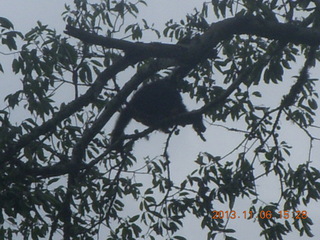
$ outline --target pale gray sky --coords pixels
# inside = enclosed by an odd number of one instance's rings
[[[181,130],[179,135],[174,137],[172,144],[176,147],[169,151],[172,162],[171,170],[175,171],[173,178],[180,180],[195,167],[193,160],[199,151],[208,151],[218,155],[224,155],[241,141],[241,137],[235,133],[229,133],[226,135],[224,129],[218,128],[210,128],[205,134],[207,141],[206,143],[201,142],[190,128],[186,127],[187,130]],[[5,17],[13,22],[16,30],[26,32],[36,25],[38,20],[62,33],[65,26],[60,14],[63,12],[65,3],[71,3],[74,1],[60,0],[53,1],[45,0],[0,0],[0,16]],[[155,0],[148,1],[149,7],[145,8],[141,8],[141,14],[140,18],[144,18],[150,22],[156,22],[156,28],[162,27],[167,20],[172,18],[178,21],[188,13],[192,13],[196,3],[201,7],[201,1],[187,0]],[[238,231],[235,235],[239,240],[256,239],[261,239],[258,234],[261,230],[258,225],[242,219],[235,219],[229,221],[229,227],[233,227]],[[4,96],[15,91],[20,85],[19,77],[11,74],[10,65],[5,65],[5,75],[0,74],[0,97],[2,100]],[[158,131],[150,135],[149,147],[146,151],[144,142],[136,143],[136,152],[141,153],[141,159],[146,152],[161,153],[163,149],[166,136]],[[279,192],[279,188],[277,178],[270,176],[267,182],[261,182],[257,181],[259,187],[265,189],[265,191],[260,191],[263,199],[266,201],[275,201],[273,196]],[[190,240],[205,239],[207,232],[199,230],[195,231],[194,227],[198,221],[189,217],[180,233],[184,234]],[[293,145],[299,147],[308,145],[308,139],[304,137],[291,125],[287,123],[283,128]],[[313,231],[316,240],[320,238],[320,213],[319,204],[314,204],[307,209],[315,224]],[[293,150],[292,165],[297,165],[301,159],[305,159],[307,153],[306,149],[298,148]],[[239,213],[247,210],[250,205],[250,201],[246,200],[241,200],[236,203],[235,210]],[[147,35],[142,41],[148,42],[157,40],[153,35]],[[301,239],[296,232],[285,239],[292,239],[296,240]],[[217,203],[215,205],[216,209],[228,210],[228,207]],[[275,98],[272,95],[275,89],[268,89],[271,96],[270,100]],[[1,56],[2,64],[6,56]],[[224,239],[222,235],[217,240]],[[134,129],[132,126],[128,131]]]

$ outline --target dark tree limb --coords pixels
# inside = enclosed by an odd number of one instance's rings
[[[112,48],[125,51],[129,55],[138,55],[144,58],[153,57],[174,58],[180,58],[185,55],[186,49],[184,46],[180,45],[169,44],[157,43],[150,43],[132,42],[124,40],[107,37],[93,33],[92,33],[67,25],[65,33],[82,41],[89,44],[101,46],[108,48]]]
[[[134,90],[146,79],[152,76],[157,72],[162,69],[166,68],[171,65],[170,62],[153,61],[149,66],[143,69],[136,74],[131,80],[127,82],[118,94],[107,104],[105,108],[100,115],[94,122],[90,127],[85,130],[82,137],[76,144],[72,152],[72,157],[71,161],[76,165],[80,163],[84,156],[86,147],[91,141],[101,130],[119,108],[119,107]]]
[[[139,61],[138,59],[135,59],[124,57],[107,69],[102,72],[97,78],[93,85],[82,95],[65,106],[58,112],[54,113],[53,117],[39,126],[35,127],[33,131],[20,137],[20,138],[16,143],[11,145],[10,148],[5,150],[4,152],[0,153],[0,164],[7,162],[14,158],[15,156],[22,148],[31,143],[36,139],[41,136],[54,131],[59,123],[63,120],[69,117],[76,112],[80,110],[91,102],[98,97],[108,80],[131,65]]]
[[[33,176],[50,177],[61,175],[75,171],[75,169],[80,170],[87,168],[85,164],[80,161],[83,159],[84,152],[87,146],[90,142],[99,132],[109,120],[112,116],[117,110],[121,104],[129,96],[132,91],[137,88],[139,84],[147,78],[153,75],[158,71],[162,69],[166,68],[172,65],[172,62],[168,61],[154,61],[147,67],[139,70],[135,76],[129,81],[125,85],[117,95],[110,101],[101,114],[91,126],[85,130],[82,137],[76,144],[73,150],[72,157],[72,161],[66,161],[60,162],[52,166],[48,166],[40,168],[30,168],[26,167],[23,171]],[[188,72],[183,68],[174,76],[177,77],[181,74]]]
[[[132,53],[146,57],[173,58],[179,60],[191,60],[205,54],[207,50],[215,47],[218,43],[231,37],[236,34],[256,35],[256,36],[298,44],[316,45],[320,45],[320,31],[315,30],[313,29],[295,25],[291,23],[278,23],[280,22],[266,20],[260,17],[250,16],[238,16],[230,18],[214,23],[195,41],[191,41],[190,45],[178,44],[167,44],[155,42],[150,43],[134,42],[106,37],[69,26],[67,26],[65,33],[82,41],[90,44],[99,45],[108,48],[112,48],[122,50],[128,54]]]

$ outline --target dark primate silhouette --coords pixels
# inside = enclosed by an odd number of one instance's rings
[[[132,118],[141,123],[147,126],[157,126],[162,131],[168,133],[170,128],[176,125],[180,125],[184,126],[188,124],[193,124],[193,127],[200,137],[205,141],[205,140],[202,134],[206,129],[202,121],[202,116],[200,115],[179,122],[159,124],[162,120],[184,113],[188,112],[185,105],[183,104],[181,96],[178,90],[177,90],[173,81],[167,79],[163,80],[159,80],[146,85],[139,89],[134,95],[131,100],[123,110],[122,110],[111,135],[111,144],[115,144],[123,134],[125,128],[129,123]],[[118,142],[115,149],[121,149],[123,142]]]

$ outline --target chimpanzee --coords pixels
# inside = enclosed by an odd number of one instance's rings
[[[125,128],[129,123],[131,119],[133,119],[147,126],[155,126],[159,125],[159,129],[164,132],[168,133],[170,128],[176,125],[180,125],[184,126],[188,124],[193,124],[193,127],[200,137],[205,140],[202,134],[206,129],[203,123],[201,115],[196,115],[196,117],[173,123],[168,123],[160,125],[161,121],[162,120],[184,113],[188,112],[185,105],[183,104],[181,96],[178,90],[177,90],[175,82],[169,79],[165,79],[163,80],[158,80],[144,86],[137,91],[124,109],[122,110],[111,135],[111,144],[116,143],[123,134]],[[116,148],[121,150],[122,143],[118,143]]]

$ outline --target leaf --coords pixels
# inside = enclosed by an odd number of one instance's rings
[[[316,99],[309,99],[308,101],[308,105],[309,105],[311,109],[316,110],[318,108],[317,103],[315,100]]]
[[[181,236],[175,236],[174,239],[181,240],[185,240],[187,239]]]
[[[14,27],[12,23],[6,18],[2,17],[0,17],[0,26],[5,28],[8,29],[13,29]]]
[[[262,97],[261,93],[257,91],[256,91],[251,94],[257,97]]]
[[[130,223],[137,221],[139,219],[140,215],[136,215],[134,216],[128,220],[130,221],[128,222],[132,222]]]

